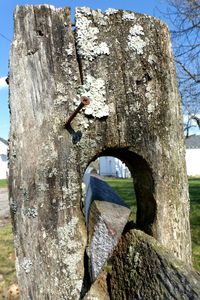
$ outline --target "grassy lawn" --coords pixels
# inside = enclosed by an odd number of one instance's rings
[[[0,299],[4,299],[4,296],[9,286],[16,281],[15,268],[15,259],[13,243],[13,237],[12,233],[11,224],[7,224],[2,227],[0,227],[0,274],[3,275],[3,279],[0,283]]]
[[[13,238],[12,229],[11,225],[9,221],[6,221],[6,224],[2,225],[1,224],[0,231],[0,299],[7,299],[6,294],[8,287],[15,282],[16,282],[15,267],[15,259],[13,243]],[[8,184],[7,179],[1,179],[0,182],[0,188],[6,188]]]
[[[133,179],[131,178],[127,179],[123,179],[111,178],[108,177],[104,178],[106,181],[115,191],[131,208],[132,214],[131,213],[131,218],[135,223],[136,219],[136,211],[137,207],[136,203],[136,199],[133,186]]]
[[[191,226],[192,244],[193,259],[194,267],[200,271],[200,178],[189,178],[189,184],[190,204],[190,222]]]
[[[192,243],[193,265],[196,270],[200,271],[200,178],[189,178],[189,182],[190,204],[190,219],[191,227]],[[106,182],[111,186],[132,209],[132,218],[135,222],[136,218],[136,201],[133,186],[132,179],[124,179],[106,178]]]
[[[7,187],[8,184],[8,180],[6,179],[0,179],[0,188],[4,188]]]

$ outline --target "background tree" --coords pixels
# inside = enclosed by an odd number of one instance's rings
[[[184,121],[186,136],[188,136],[191,128],[196,124],[200,130],[200,0],[167,0],[169,5],[165,16],[169,19],[172,24],[172,28],[171,32],[174,48],[175,59],[177,64],[177,72],[184,113],[185,116]]]

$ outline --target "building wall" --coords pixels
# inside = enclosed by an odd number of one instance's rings
[[[4,144],[4,143],[0,141],[0,179],[6,179],[7,177],[8,171],[8,167],[7,152],[8,146]]]
[[[116,158],[108,156],[103,157],[105,156],[99,158],[99,175],[102,176],[108,176],[124,178],[131,177],[130,173],[126,165]],[[200,149],[187,149],[186,152],[186,157],[187,175],[190,176],[200,176]]]
[[[109,176],[123,178],[131,177],[129,169],[126,166],[122,161],[114,157],[108,156],[104,156],[99,158],[99,175],[102,176]]]
[[[200,176],[200,149],[187,149],[186,152],[186,157],[187,175],[190,176]]]
[[[108,156],[104,156],[99,158],[99,175],[102,176],[116,176],[116,174],[115,159],[112,157]]]

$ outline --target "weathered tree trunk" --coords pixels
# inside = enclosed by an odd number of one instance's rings
[[[142,232],[137,230],[131,230],[122,237],[115,250],[110,263],[112,263],[112,269],[109,275],[108,284],[110,291],[110,298],[114,300],[128,299],[126,300],[137,299],[145,300],[154,299],[176,299],[187,300],[191,299],[196,300],[200,299],[200,274],[191,269],[185,264],[173,256],[154,239]]]
[[[55,10],[54,6],[17,6],[15,13],[15,30],[10,59],[10,98],[11,120],[10,143],[10,199],[17,260],[17,273],[22,299],[78,299],[83,294],[83,279],[88,267],[83,263],[87,237],[84,219],[81,208],[81,184],[85,169],[91,161],[102,155],[111,155],[122,159],[129,167],[133,175],[137,201],[137,227],[151,235],[181,259],[191,264],[191,251],[187,181],[184,158],[184,146],[182,130],[182,120],[169,34],[165,25],[154,18],[130,12],[110,10],[105,13],[84,8],[76,10],[76,33],[71,29],[69,8]],[[67,118],[78,105],[81,96],[89,96],[91,103],[76,116],[67,131],[64,125]],[[91,289],[98,299],[107,299],[106,291],[95,282]]]

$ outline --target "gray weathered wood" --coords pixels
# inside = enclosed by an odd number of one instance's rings
[[[87,253],[89,261],[89,269],[91,282],[95,281],[103,267],[106,262],[111,255],[115,246],[116,246],[119,239],[128,220],[131,211],[127,207],[123,206],[113,203],[105,201],[104,202],[96,200],[92,202],[90,213],[90,216],[88,234],[88,238]]]
[[[82,175],[76,166],[79,153],[71,145],[71,138],[64,127],[67,116],[74,109],[73,100],[76,96],[76,92],[81,82],[74,42],[74,38],[70,23],[69,9],[56,9],[51,6],[17,6],[15,13],[15,27],[14,40],[12,44],[10,66],[10,105],[11,109],[10,158],[10,202],[14,228],[15,244],[17,252],[17,272],[21,293],[23,299],[76,299],[80,293],[84,271],[83,260],[86,235],[84,221],[80,211],[80,190]]]
[[[10,204],[12,215],[17,262],[17,273],[22,299],[78,299],[83,292],[83,278],[87,271],[84,265],[84,256],[87,239],[87,233],[81,207],[81,184],[85,169],[92,160],[101,155],[113,155],[123,160],[129,167],[133,175],[138,207],[137,216],[137,227],[151,235],[181,259],[191,263],[191,251],[187,181],[184,158],[184,146],[182,130],[182,119],[171,46],[167,27],[160,21],[151,17],[130,12],[110,10],[106,13],[85,8],[78,9],[76,13],[76,35],[71,29],[69,8],[59,9],[46,5],[18,7],[15,12],[15,29],[10,58],[10,98],[11,120],[10,143]],[[66,120],[78,105],[82,95],[90,97],[91,104],[75,117],[71,125],[71,130],[67,131],[64,126]],[[98,299],[106,299],[107,293],[99,287],[91,287],[91,293],[98,289]]]
[[[110,299],[120,300],[123,299],[130,300],[134,299],[143,300],[156,299],[161,300],[165,299],[188,300],[192,299],[196,300],[200,299],[200,274],[188,267],[188,265],[178,260],[157,242],[149,236],[142,232],[137,230],[132,230],[122,237],[116,248],[110,263],[112,263],[112,268],[109,275]]]

